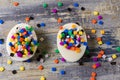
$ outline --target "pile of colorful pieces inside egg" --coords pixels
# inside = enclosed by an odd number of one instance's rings
[[[84,36],[85,36],[85,33],[83,29],[79,30],[81,29],[75,27],[75,24],[74,26],[73,24],[71,29],[64,29],[58,37],[60,38],[60,45],[65,47],[66,49],[74,51],[77,53],[80,53],[81,51],[80,47],[83,46],[81,45],[87,46],[87,43]]]
[[[30,56],[33,55],[34,51],[35,51],[35,47],[39,45],[38,44],[37,40],[35,40],[32,34],[33,34],[33,28],[31,27],[26,26],[25,28],[21,28],[19,29],[18,27],[18,31],[15,31],[17,32],[12,35],[11,36],[9,44],[9,46],[11,50],[12,54],[14,54],[14,56],[21,58],[25,58]]]

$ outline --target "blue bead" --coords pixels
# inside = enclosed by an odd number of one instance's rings
[[[22,29],[18,32],[23,33],[25,31]]]
[[[69,46],[72,47],[74,45],[71,43],[69,43]]]
[[[19,39],[20,39],[20,36],[16,37]]]
[[[33,40],[33,44],[36,45],[37,45],[37,41],[35,40]]]
[[[64,32],[67,33],[68,33],[68,29],[65,29]]]
[[[2,20],[0,20],[0,24],[3,24],[5,22]]]
[[[31,35],[33,33],[30,31],[28,31],[28,34]]]
[[[55,72],[53,71],[56,71],[56,69],[57,68],[53,67],[52,66],[51,71]]]
[[[67,42],[65,41],[62,43],[67,44]]]
[[[0,53],[0,58],[2,55],[2,53]]]
[[[46,26],[45,23],[40,23],[41,28],[42,27],[45,27]]]
[[[0,44],[3,44],[3,40],[1,38],[0,40]]]
[[[99,25],[103,25],[105,23],[101,20],[99,21],[98,22]]]
[[[29,59],[27,60],[25,61],[29,63],[31,62],[31,59]]]
[[[61,70],[60,73],[61,75],[65,75],[65,71],[63,70]]]
[[[72,5],[75,7],[79,7],[79,4],[77,2]]]
[[[111,43],[112,42],[108,41],[107,40],[106,45],[111,45]]]
[[[89,44],[86,42],[84,42],[83,45],[87,46]]]
[[[9,41],[9,46],[13,46],[14,45],[10,42]]]

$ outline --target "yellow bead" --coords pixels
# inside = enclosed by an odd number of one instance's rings
[[[23,67],[22,65],[20,68],[20,71],[24,71],[25,69],[24,65]]]
[[[59,36],[58,34],[58,38],[61,39],[62,37],[61,33]]]
[[[67,46],[67,44],[64,44],[65,49]]]
[[[74,31],[73,34],[76,35],[77,33],[77,31]]]
[[[18,42],[17,38],[16,40],[15,38],[15,42]]]
[[[28,56],[26,55],[21,56],[24,58],[25,58]]]
[[[21,35],[23,34],[19,33],[20,36],[23,36]]]
[[[32,47],[31,50],[34,51],[35,47]]]
[[[43,76],[41,76],[40,80],[45,80],[47,79]]]
[[[102,35],[106,33],[104,32],[106,31],[102,30],[100,32]]]
[[[97,32],[95,31],[97,30],[93,29],[92,28],[91,33],[95,34]]]
[[[116,59],[117,57],[116,53],[115,55],[114,53],[112,56],[113,59]]]
[[[13,61],[9,60],[8,59],[7,64],[12,64],[12,62]]]
[[[15,34],[14,33],[14,37],[17,37],[19,35]]]
[[[69,41],[72,43],[74,43],[74,40]]]
[[[96,17],[97,15],[98,17],[99,13],[98,11],[94,11],[93,13]]]
[[[83,35],[83,32],[81,31],[79,31],[79,35]]]
[[[6,69],[4,67],[0,67],[0,71],[2,72]]]
[[[18,44],[15,44],[15,47],[18,47]]]
[[[23,41],[22,44],[23,45],[26,43]]]
[[[14,41],[11,37],[9,41],[12,42]]]
[[[74,24],[73,23],[72,28],[76,28],[76,25]]]
[[[81,42],[85,42],[84,38],[81,38]]]
[[[102,41],[98,41],[98,44],[101,45],[104,43]]]
[[[25,41],[29,41],[29,39],[27,38],[25,38]]]

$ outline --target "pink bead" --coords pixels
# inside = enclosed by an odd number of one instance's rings
[[[62,42],[60,42],[60,45],[64,45],[64,43]]]
[[[29,51],[28,54],[29,55],[31,55]]]
[[[99,20],[104,18],[100,15],[98,17]]]
[[[67,45],[67,49],[70,49],[72,47],[68,46]]]
[[[52,9],[53,14],[54,13],[57,13],[57,9]]]
[[[65,62],[67,61],[63,58],[61,58],[61,61]]]
[[[14,39],[15,39],[14,35],[13,34],[11,38]]]
[[[22,57],[23,56],[22,53],[18,52],[17,55],[18,57]]]
[[[100,67],[101,65],[102,64],[98,62],[97,64],[96,62],[96,67]]]

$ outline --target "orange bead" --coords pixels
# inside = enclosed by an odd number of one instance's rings
[[[97,73],[96,72],[92,72],[91,75],[92,77],[96,77]]]
[[[24,46],[22,46],[22,49],[26,49],[26,47]]]
[[[57,60],[56,58],[54,61],[55,64],[58,64],[59,62],[58,58]]]
[[[98,68],[97,67],[96,64],[93,64],[92,67],[94,69]]]
[[[101,49],[100,54],[104,55],[106,53],[102,50]]]
[[[98,36],[97,41],[102,41],[102,39],[103,38],[99,37]]]
[[[96,80],[96,78],[94,77],[90,77],[90,80]]]
[[[24,32],[23,35],[26,35],[27,33],[28,32]]]
[[[80,53],[80,48],[76,48],[75,52],[76,50],[76,53]]]
[[[63,20],[60,18],[58,18],[57,22],[60,23],[62,23]]]
[[[59,29],[62,30],[63,28],[63,26],[60,26]]]
[[[13,2],[14,7],[15,6],[18,6],[20,4],[17,2]]]
[[[38,68],[39,70],[43,70],[44,68],[41,64]]]
[[[27,16],[25,19],[26,22],[29,22],[30,20],[29,16],[28,18]]]
[[[98,58],[102,58],[102,56],[103,56],[100,52],[97,57]]]
[[[95,20],[94,18],[92,21],[92,24],[96,24],[97,22],[96,18]]]
[[[11,47],[11,50],[14,51],[14,47]]]
[[[76,48],[75,47],[71,47],[70,50],[75,51]]]
[[[22,42],[24,39],[25,38],[20,38],[20,42]]]

